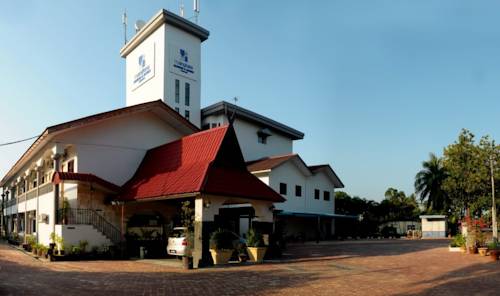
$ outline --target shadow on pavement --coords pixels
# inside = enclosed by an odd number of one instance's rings
[[[378,240],[329,242],[317,244],[310,243],[304,244],[297,244],[289,245],[287,249],[284,253],[283,259],[287,260],[310,261],[322,260],[326,257],[333,257],[330,259],[338,259],[355,257],[390,256],[400,255],[433,249],[447,247],[449,240],[445,239],[437,239],[435,240]]]
[[[490,262],[488,263],[479,263],[455,270],[430,280],[418,282],[414,285],[429,285],[431,287],[417,293],[411,294],[399,294],[402,295],[411,295],[415,296],[432,295],[500,295],[500,262]]]
[[[236,272],[232,269],[224,269],[220,268],[185,271],[176,271],[161,269],[157,271],[150,271],[96,272],[84,270],[79,271],[73,266],[70,271],[52,270],[56,268],[65,268],[65,265],[55,266],[51,263],[20,264],[11,260],[5,260],[5,255],[0,257],[0,295],[108,295],[203,295],[267,295],[283,288],[292,288],[316,279],[316,275],[311,272],[300,273],[283,270],[266,270],[265,264],[258,270],[241,269]],[[115,264],[112,260],[105,264]]]

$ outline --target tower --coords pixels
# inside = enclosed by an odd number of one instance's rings
[[[209,35],[208,31],[192,22],[166,10],[160,10],[154,17],[142,26],[129,42],[124,45],[120,52],[121,57],[126,59],[126,105],[129,106],[160,99],[192,122],[196,126],[200,127],[201,65],[201,43],[207,39]]]

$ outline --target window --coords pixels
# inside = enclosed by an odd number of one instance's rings
[[[179,107],[175,107],[175,111],[178,113],[180,113]]]
[[[300,185],[296,185],[295,188],[295,194],[297,197],[301,197],[302,195],[302,187]]]
[[[33,219],[32,221],[31,232],[33,233],[37,231],[36,228],[36,223],[37,225],[36,220],[37,219]]]
[[[267,138],[272,135],[271,134],[270,130],[267,128],[263,128],[257,131],[258,139],[258,143],[265,144],[267,143]]]
[[[324,191],[324,199],[325,201],[329,201],[330,199],[330,192],[328,191]]]
[[[265,144],[267,143],[267,136],[260,134],[258,134],[258,143]]]
[[[206,130],[210,129],[210,124],[203,124],[202,126],[202,130]]]
[[[185,83],[185,104],[186,106],[190,106],[190,85],[189,83]]]
[[[175,79],[175,103],[179,103],[180,101],[180,81],[177,79]]]
[[[190,118],[190,114],[189,110],[185,110],[185,117],[188,121]]]
[[[74,160],[72,160],[68,162],[67,165],[67,172],[74,172]]]
[[[211,128],[216,128],[217,127],[217,123],[212,123],[211,126]]]
[[[286,195],[287,193],[287,185],[284,183],[280,183],[280,194]]]
[[[41,180],[41,184],[45,184],[45,175],[42,175]]]
[[[314,192],[314,199],[319,200],[320,198],[320,191],[319,189],[315,189]]]

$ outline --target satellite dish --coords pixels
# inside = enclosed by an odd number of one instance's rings
[[[137,20],[135,23],[135,29],[136,33],[140,31],[145,25],[146,24],[145,21],[141,20]]]

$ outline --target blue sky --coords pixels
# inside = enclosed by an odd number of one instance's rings
[[[202,49],[202,106],[238,95],[240,105],[268,116],[305,132],[305,139],[295,143],[294,149],[310,164],[329,162],[344,182],[348,193],[380,201],[387,187],[395,187],[412,193],[414,176],[430,152],[441,154],[443,147],[455,140],[461,128],[468,128],[477,135],[489,134],[498,140],[500,135],[500,2],[490,1],[271,1],[259,0],[247,1],[201,0],[200,24],[212,32]],[[162,7],[178,12],[179,1],[0,1],[0,143],[36,135],[47,126],[125,105],[124,62],[118,55],[123,42],[121,14],[126,7],[130,26],[137,19],[148,19]],[[0,176],[4,174],[25,150],[29,143],[0,148]],[[191,1],[185,0],[187,15],[191,14]]]

